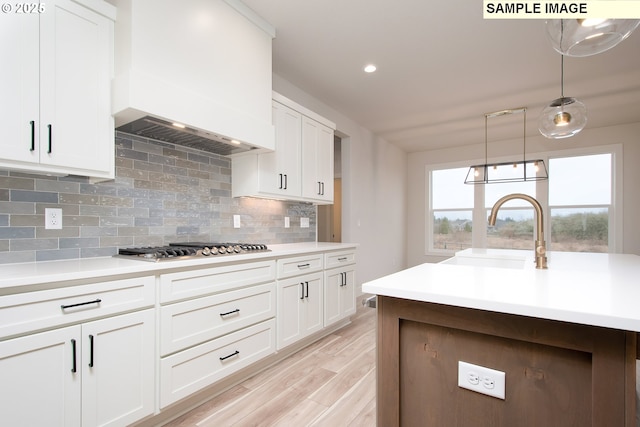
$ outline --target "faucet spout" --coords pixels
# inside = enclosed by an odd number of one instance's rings
[[[509,200],[518,199],[524,200],[530,203],[533,207],[536,213],[537,236],[535,242],[535,258],[536,268],[541,269],[547,269],[546,244],[544,238],[544,232],[543,209],[539,202],[534,198],[528,195],[519,193],[513,193],[505,196],[498,200],[492,208],[488,219],[489,225],[494,226],[496,222],[498,211],[503,204]]]

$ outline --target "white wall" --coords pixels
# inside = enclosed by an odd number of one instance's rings
[[[357,258],[357,280],[358,284],[401,270],[406,266],[405,240],[406,230],[406,219],[407,157],[406,153],[373,134],[350,119],[275,74],[273,78],[273,87],[275,91],[287,97],[334,122],[337,126],[336,133],[342,137],[342,162],[343,201],[342,230],[343,242],[360,243]]]
[[[623,152],[623,253],[640,254],[640,192],[637,188],[640,184],[640,122],[635,124],[606,127],[593,129],[587,128],[572,138],[560,141],[549,140],[541,136],[527,137],[527,152],[532,153],[611,144],[623,144]],[[408,267],[427,262],[438,262],[445,258],[425,255],[425,218],[427,206],[426,190],[428,183],[425,173],[425,165],[469,160],[469,165],[478,160],[484,161],[484,142],[476,145],[408,154],[408,215],[407,224],[408,228],[407,241]],[[522,155],[522,139],[489,143],[489,152],[504,155]],[[483,140],[483,135],[479,135],[479,139]]]

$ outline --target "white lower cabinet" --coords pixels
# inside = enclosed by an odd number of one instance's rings
[[[3,421],[7,425],[42,426],[120,426],[129,424],[154,412],[154,346],[155,320],[153,308],[142,311],[118,316],[12,339],[0,342],[0,403]]]
[[[355,293],[356,283],[355,268],[356,266],[355,251],[340,251],[325,254],[325,276],[324,297],[325,301],[324,312],[324,326],[326,327],[352,315],[356,312],[355,301]]]
[[[217,267],[164,274],[160,276],[161,291],[160,324],[160,408],[164,408],[276,352],[276,307],[275,260],[234,264]]]
[[[278,350],[283,348],[323,328],[323,278],[321,272],[304,275],[278,281],[278,313],[277,317],[278,325]]]
[[[161,371],[160,407],[163,408],[208,386],[241,369],[250,365],[271,354],[275,351],[275,319],[270,320],[251,326],[161,359],[160,367]]]
[[[0,342],[0,409],[3,424],[17,426],[79,426],[81,418],[81,398],[80,365],[76,355],[79,350],[80,326],[74,326]],[[76,340],[76,353],[74,354],[72,342]],[[72,372],[75,360],[76,372]]]

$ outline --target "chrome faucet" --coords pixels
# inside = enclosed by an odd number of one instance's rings
[[[535,263],[537,269],[547,269],[546,244],[544,240],[543,215],[542,207],[536,199],[526,194],[515,193],[504,196],[497,201],[492,208],[488,220],[490,226],[495,226],[498,211],[505,202],[515,199],[521,199],[527,201],[532,204],[536,212],[537,236],[535,243]]]

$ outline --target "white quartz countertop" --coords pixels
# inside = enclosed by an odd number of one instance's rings
[[[363,292],[380,295],[433,303],[504,313],[640,332],[640,256],[620,254],[575,253],[555,252],[548,254],[548,270],[534,269],[532,251],[474,250],[461,251],[456,258],[439,264],[423,264],[363,284]],[[521,267],[511,268],[488,266],[487,258],[497,260],[498,266],[503,259],[515,260],[525,257],[526,261]],[[478,265],[463,265],[474,262],[475,256]]]
[[[305,243],[277,244],[268,245],[270,251],[235,255],[227,255],[204,257],[185,260],[172,260],[157,262],[147,262],[139,260],[114,257],[95,258],[0,265],[0,295],[19,292],[21,287],[98,278],[106,279],[113,276],[139,274],[158,274],[191,267],[213,267],[220,264],[253,261],[299,255],[303,255],[307,253],[343,250],[356,248],[358,244],[309,242]]]

